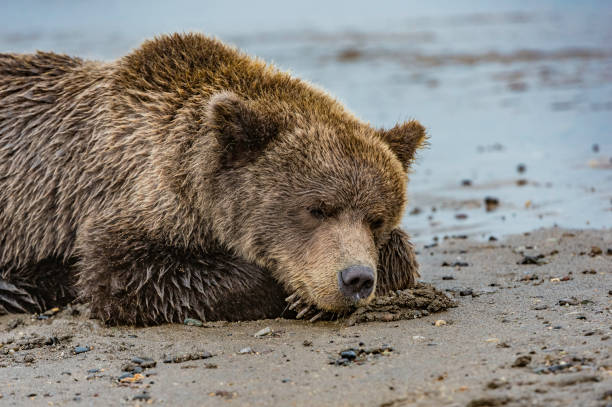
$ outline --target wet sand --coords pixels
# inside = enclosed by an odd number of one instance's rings
[[[458,238],[441,239],[436,246],[418,244],[423,279],[451,296],[458,307],[408,320],[363,323],[350,326],[347,321],[310,323],[283,319],[236,323],[207,323],[202,326],[173,325],[145,328],[109,328],[87,318],[85,306],[65,309],[43,321],[27,315],[0,316],[0,405],[8,405],[250,405],[515,406],[603,406],[612,402],[612,290],[612,231],[575,231],[547,229],[498,241],[484,242]]]

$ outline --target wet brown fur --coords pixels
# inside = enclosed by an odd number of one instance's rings
[[[201,34],[177,34],[148,41],[126,57],[111,63],[93,62],[51,53],[28,55],[0,54],[0,295],[0,311],[40,310],[77,297],[90,302],[93,315],[111,323],[149,324],[180,321],[186,317],[236,320],[279,316],[285,308],[283,297],[296,291],[304,302],[332,312],[349,306],[337,291],[337,272],[355,262],[377,268],[378,292],[408,287],[418,275],[414,253],[406,235],[397,228],[405,205],[407,171],[417,149],[425,142],[425,132],[418,122],[403,123],[388,131],[370,128],[321,90]]]

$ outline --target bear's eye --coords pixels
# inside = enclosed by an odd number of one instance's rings
[[[321,220],[328,218],[335,217],[339,210],[323,205],[317,205],[308,208],[310,215],[315,218]]]
[[[323,219],[326,217],[325,213],[323,209],[319,207],[311,207],[313,208],[309,208],[309,211],[310,215],[317,219]]]
[[[381,229],[384,223],[384,220],[380,218],[377,218],[372,220],[369,222],[372,230],[376,230]]]

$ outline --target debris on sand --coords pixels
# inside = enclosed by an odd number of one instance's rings
[[[374,348],[351,348],[343,350],[339,352],[339,358],[330,358],[329,364],[340,366],[347,366],[353,363],[360,365],[374,358],[382,356],[388,356],[393,352],[393,348],[387,344],[383,344],[382,346]]]
[[[525,255],[522,260],[521,260],[516,264],[523,265],[540,265],[547,264],[546,260],[544,260],[545,256],[543,254],[539,254],[535,256],[531,256]]]
[[[184,323],[184,325],[191,326],[202,327],[203,326],[203,322],[197,319],[191,318],[186,318],[183,323]]]
[[[488,196],[484,198],[485,207],[487,212],[491,212],[497,209],[499,205],[499,199],[497,198]]]
[[[204,351],[206,352],[199,352],[184,354],[173,356],[165,356],[162,363],[180,363],[188,361],[196,360],[205,359],[209,358],[213,356],[210,352]]]
[[[414,289],[399,290],[395,292],[392,292],[385,296],[375,298],[369,305],[358,308],[346,319],[346,323],[350,326],[360,323],[376,321],[385,321],[387,322],[408,319],[413,319],[428,315],[430,313],[442,311],[456,306],[455,302],[442,292],[437,290],[429,284],[423,283],[418,283]]]
[[[73,350],[74,355],[75,354],[79,354],[89,352],[92,348],[89,346],[75,346]]]
[[[263,337],[268,335],[272,333],[272,331],[270,327],[266,327],[262,329],[254,334],[254,337]]]

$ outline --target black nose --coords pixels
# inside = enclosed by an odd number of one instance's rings
[[[366,298],[371,294],[374,288],[375,277],[374,272],[370,267],[357,265],[359,266],[351,266],[338,273],[339,287],[341,293],[346,297],[354,301]]]

